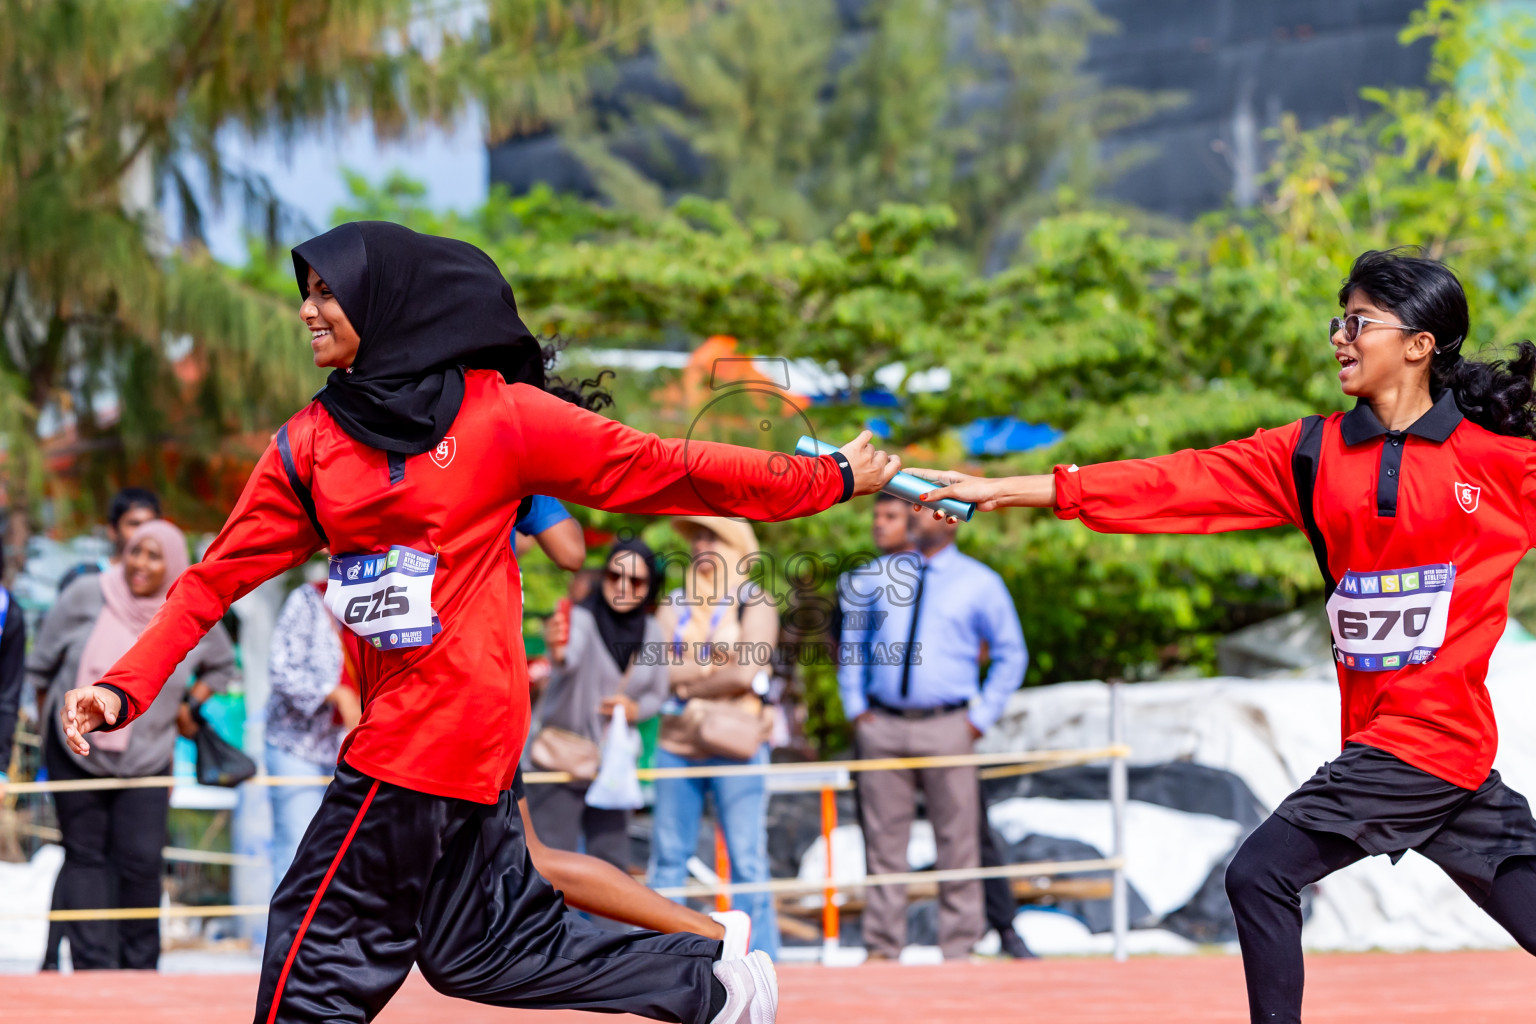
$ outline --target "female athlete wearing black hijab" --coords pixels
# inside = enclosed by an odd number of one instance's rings
[[[530,717],[519,582],[508,539],[520,499],[535,492],[614,511],[656,514],[732,513],[758,519],[791,519],[880,488],[898,466],[863,435],[837,456],[813,460],[642,434],[547,393],[542,350],[518,318],[511,292],[491,258],[472,246],[382,222],[345,224],[294,249],[295,269],[317,364],[335,367],[321,395],[281,427],[204,560],[184,574],[138,642],[97,685],[69,692],[63,714],[66,740],[83,755],[92,729],[122,726],[146,710],[170,672],[234,600],[328,545],[333,554],[326,602],[360,638],[363,718],[345,742],[335,779],[273,899],[255,1023],[371,1021],[416,964],[439,991],[495,1005],[616,1011],[689,1024],[762,1024],[773,1019],[778,996],[771,963],[760,956],[718,965],[719,943],[696,936],[603,932],[573,914],[530,864],[512,785]]]

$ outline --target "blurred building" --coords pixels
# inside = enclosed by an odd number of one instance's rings
[[[1233,202],[1243,206],[1256,199],[1270,144],[1264,136],[1289,111],[1306,127],[1362,110],[1361,87],[1420,84],[1425,80],[1429,51],[1427,42],[1404,48],[1396,38],[1422,0],[1094,0],[1100,10],[1121,25],[1119,32],[1095,39],[1085,69],[1105,85],[1179,94],[1179,105],[1105,140],[1108,159],[1135,153],[1143,158],[1108,191],[1111,196],[1172,216],[1186,217]],[[593,178],[553,132],[510,139],[489,149],[489,180],[521,193],[540,183],[587,196],[597,195]],[[638,137],[628,146],[621,138],[614,149],[670,192],[686,191],[703,170],[700,158],[678,143],[660,161]],[[645,97],[667,103],[681,102],[679,91],[661,76],[655,58],[644,54],[621,65],[613,92],[599,103],[621,108],[626,97]],[[837,0],[847,37],[857,37],[866,0]]]
[[[1110,158],[1133,147],[1146,149],[1147,157],[1110,189],[1111,195],[1154,211],[1185,217],[1224,205],[1229,199],[1242,206],[1255,202],[1271,144],[1264,136],[1290,112],[1307,128],[1338,116],[1367,112],[1359,93],[1363,87],[1413,86],[1425,82],[1430,50],[1426,40],[1404,48],[1396,38],[1422,0],[1095,0],[1097,7],[1120,25],[1119,33],[1096,40],[1085,69],[1106,86],[1130,87],[1150,92],[1176,91],[1185,97],[1181,104],[1105,141]]]

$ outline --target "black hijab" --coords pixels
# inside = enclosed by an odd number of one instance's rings
[[[545,386],[542,348],[518,316],[512,291],[491,257],[467,242],[419,233],[386,221],[347,222],[292,249],[300,296],[308,297],[307,274],[312,266],[334,294],[361,338],[357,356],[350,370],[333,370],[318,398],[346,434],[371,447],[413,456],[431,450],[447,435],[463,401],[465,368],[497,369],[508,382]]]
[[[643,641],[646,621],[651,611],[660,582],[658,577],[656,555],[650,547],[638,539],[621,540],[614,543],[607,554],[604,565],[605,574],[614,556],[622,552],[634,552],[647,567],[649,574],[649,583],[645,599],[629,612],[616,612],[604,598],[601,582],[579,603],[593,615],[604,644],[621,672],[626,670]]]

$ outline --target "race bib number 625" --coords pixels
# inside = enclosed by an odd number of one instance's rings
[[[1362,572],[1346,572],[1326,605],[1338,662],[1348,668],[1369,671],[1388,671],[1432,661],[1444,643],[1456,570],[1452,564],[1434,564],[1394,570]]]
[[[438,558],[399,544],[379,554],[332,556],[325,599],[332,613],[347,627],[376,649],[385,650],[429,645],[435,632],[431,598]]]

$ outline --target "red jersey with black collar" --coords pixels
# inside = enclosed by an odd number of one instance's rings
[[[1455,785],[1473,790],[1487,778],[1497,747],[1496,724],[1484,681],[1492,650],[1504,631],[1512,570],[1533,543],[1533,502],[1536,498],[1536,441],[1498,435],[1464,419],[1447,391],[1422,418],[1403,431],[1387,431],[1365,403],[1325,419],[1312,511],[1327,547],[1329,572],[1340,584],[1329,604],[1342,697],[1342,740],[1374,746]],[[1301,430],[1300,422],[1207,450],[1188,450],[1157,458],[1055,469],[1058,516],[1106,533],[1209,533],[1289,524],[1303,528],[1291,463]]]
[[[825,509],[843,497],[845,477],[834,457],[796,458],[714,443],[656,438],[572,405],[527,385],[507,385],[492,371],[467,371],[464,401],[446,440],[433,451],[404,459],[360,443],[342,431],[317,401],[289,420],[284,437],[302,486],[296,491],[276,442],[263,454],[223,530],[200,562],[183,574],[138,642],[101,681],[125,694],[125,722],[147,709],[172,670],[237,598],[304,561],[324,545],[300,500],[307,489],[333,555],[385,553],[399,545],[436,558],[429,599],[442,628],[430,644],[390,650],[359,644],[363,717],[342,748],[345,762],[372,777],[434,795],[491,803],[511,784],[528,730],[529,699],[518,569],[508,541],[521,497],[535,492],[607,510],[660,515],[727,514],[762,520],[790,519]]]

